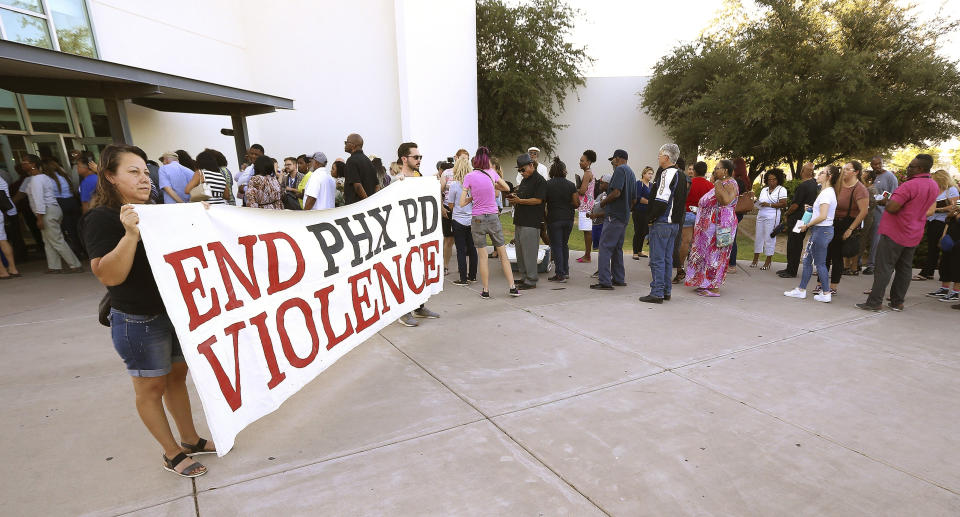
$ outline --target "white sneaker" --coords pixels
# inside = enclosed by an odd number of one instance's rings
[[[822,302],[827,303],[831,302],[832,294],[828,292],[827,293],[819,294],[814,296],[814,300]]]
[[[784,292],[784,296],[802,299],[806,299],[806,289],[794,288],[793,290]]]

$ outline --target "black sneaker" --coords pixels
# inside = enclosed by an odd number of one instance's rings
[[[950,294],[950,290],[946,288],[941,287],[935,291],[927,293],[926,292],[926,296],[936,298],[942,298],[947,295]]]
[[[451,282],[452,284],[460,286],[464,286],[469,285],[469,282],[466,280],[459,280],[459,279]]]
[[[565,278],[561,275],[558,274],[548,278],[547,280],[553,282],[562,282]]]
[[[525,290],[534,289],[537,287],[536,284],[518,283],[517,282],[515,289],[521,290]]]
[[[863,303],[859,303],[855,305],[857,307],[863,310],[878,312],[881,310],[881,306],[877,305],[878,306],[871,305],[865,302]]]
[[[509,295],[513,297],[517,297],[521,296],[521,294],[516,286],[515,288],[511,288],[508,292]]]
[[[776,273],[778,277],[783,278],[796,278],[798,274],[794,273],[790,273],[789,271],[785,270],[781,270]]]
[[[670,301],[671,299],[671,295],[669,294],[665,294],[662,299],[664,301]]]
[[[612,290],[614,289],[612,285],[607,285],[598,283],[596,284],[589,285],[591,289],[600,290]]]
[[[485,291],[483,291],[480,293],[480,297],[483,299],[489,299],[491,298],[489,292]]]
[[[956,302],[960,301],[960,292],[953,291],[948,294],[942,297],[941,297],[939,301],[944,302],[952,302],[956,303]]]
[[[873,275],[874,273],[874,267],[872,266],[867,266],[862,272],[863,275]]]
[[[640,302],[648,303],[661,304],[662,304],[664,300],[663,298],[659,298],[651,295],[646,296],[638,298]]]
[[[613,283],[612,281],[612,285],[618,287],[623,287],[627,286],[627,283],[623,282],[618,282],[614,281]]]

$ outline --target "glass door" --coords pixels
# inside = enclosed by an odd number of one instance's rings
[[[60,135],[25,135],[28,144],[28,148],[42,159],[52,158],[59,162],[61,166],[70,176],[76,186],[78,178],[73,168],[66,150],[63,137]]]

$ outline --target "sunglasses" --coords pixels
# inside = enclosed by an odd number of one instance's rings
[[[406,157],[411,158],[417,160],[422,160],[422,155],[409,155]]]

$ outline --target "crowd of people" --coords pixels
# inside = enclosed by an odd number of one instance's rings
[[[645,166],[638,178],[630,168],[628,151],[617,148],[608,159],[611,171],[595,174],[596,151],[584,150],[573,178],[560,157],[542,165],[535,146],[516,158],[516,182],[509,182],[499,162],[482,146],[471,156],[465,148],[435,165],[440,186],[445,274],[451,258],[456,255],[457,286],[481,283],[480,297],[490,300],[489,258],[498,258],[512,298],[537,287],[541,272],[540,241],[548,244],[554,268],[548,282],[565,283],[570,278],[569,241],[575,225],[584,235],[585,250],[576,262],[598,262],[591,289],[607,291],[627,285],[623,248],[628,224],[633,223],[632,259],[649,258],[651,290],[638,301],[657,305],[671,300],[673,285],[683,284],[702,297],[718,297],[727,275],[736,272],[736,235],[744,213],[757,209],[753,267],[770,269],[778,233],[787,233],[787,266],[776,274],[800,280],[785,296],[802,299],[815,272],[818,280],[813,299],[830,303],[844,275],[873,274],[873,285],[860,309],[878,311],[892,277],[888,308],[901,312],[909,283],[931,279],[939,266],[941,286],[927,295],[960,303],[960,213],[957,187],[946,171],[931,172],[934,159],[923,153],[912,159],[903,184],[875,158],[866,172],[858,160],[818,170],[806,163],[791,197],[782,170],[765,171],[759,195],[754,196],[744,160],[719,160],[709,175],[707,162],[684,165],[678,145],[668,143],[659,148],[657,169]],[[422,156],[415,142],[402,142],[388,168],[379,157],[365,155],[362,136],[350,133],[343,143],[348,157],[331,162],[321,150],[274,160],[257,144],[251,146],[240,169],[232,173],[222,152],[205,148],[193,158],[185,151],[163,153],[155,163],[137,146],[108,145],[97,163],[88,152],[70,155],[78,186],[55,159],[26,154],[17,167],[22,178],[12,184],[0,176],[0,228],[20,230],[19,214],[38,243],[43,241],[49,274],[82,272],[81,259],[89,259],[92,272],[109,290],[101,316],[110,327],[114,346],[133,380],[137,408],[143,422],[163,449],[163,467],[181,476],[196,477],[207,471],[193,456],[216,452],[213,444],[197,435],[185,382],[187,370],[176,334],[169,320],[140,239],[135,204],[203,202],[273,210],[321,210],[356,203],[405,178],[421,176]],[[23,237],[12,246],[6,232],[0,233],[0,279],[21,277],[16,264]],[[412,328],[421,319],[441,316],[422,305],[397,321]],[[913,251],[925,236],[929,251],[919,275],[912,276]],[[508,207],[512,212],[514,231],[512,244],[506,240],[500,214]],[[173,417],[181,441],[174,439],[163,404]],[[515,281],[508,243],[515,253],[517,270]],[[866,268],[861,271],[860,257],[867,257]],[[487,255],[488,238],[495,251]]]

